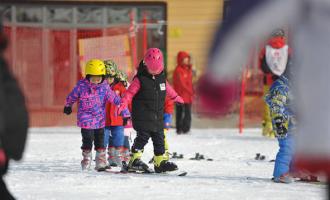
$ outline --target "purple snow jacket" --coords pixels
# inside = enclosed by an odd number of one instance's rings
[[[105,127],[105,106],[107,101],[116,105],[120,105],[120,97],[116,95],[105,81],[99,84],[94,84],[90,83],[87,79],[81,79],[76,85],[66,99],[66,105],[71,107],[77,100],[78,102],[77,125],[78,126],[85,129],[97,129]]]

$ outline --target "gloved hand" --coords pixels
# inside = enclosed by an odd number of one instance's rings
[[[177,96],[174,98],[175,103],[178,104],[184,104],[184,102],[182,98],[183,97]]]
[[[127,105],[124,103],[120,103],[117,107],[117,112],[115,112],[115,116],[122,115],[120,114],[124,111],[123,110],[127,109]]]
[[[65,105],[64,110],[63,112],[68,115],[70,115],[72,112],[72,108],[68,106],[66,106]]]
[[[126,126],[128,122],[128,120],[131,118],[123,118],[123,126]]]
[[[168,113],[164,113],[163,117],[164,123],[164,127],[165,129],[169,129],[171,126],[172,119],[172,115]]]
[[[119,114],[124,118],[130,118],[131,116],[129,111],[127,107],[126,109],[122,110],[123,111]]]
[[[274,118],[275,128],[274,126],[276,138],[277,137],[282,139],[287,137],[288,129],[288,122],[286,122],[282,116],[278,116]]]

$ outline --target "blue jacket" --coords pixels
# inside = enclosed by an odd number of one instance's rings
[[[274,126],[274,118],[280,116],[284,118],[285,122],[288,122],[288,132],[291,133],[293,129],[294,129],[296,125],[296,117],[295,112],[292,105],[293,97],[289,80],[283,75],[282,75],[274,82],[269,90],[268,94],[264,97],[266,102],[269,106],[272,120]]]

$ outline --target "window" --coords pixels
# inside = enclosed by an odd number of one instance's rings
[[[69,7],[49,7],[48,9],[47,7],[46,19],[47,17],[47,22],[54,23],[73,23],[73,9]]]
[[[103,12],[101,7],[78,7],[77,11],[78,17],[78,23],[85,24],[102,24],[103,20]]]
[[[16,6],[16,14],[17,22],[34,23],[42,23],[43,19],[43,11],[41,6],[39,7],[35,6],[35,7],[26,6],[22,5],[23,6]]]
[[[132,10],[132,8],[130,7],[121,7],[117,6],[119,7],[112,7],[108,8],[107,12],[108,22],[110,24],[129,24],[130,22],[130,14]]]
[[[1,18],[5,21],[6,21],[10,22],[11,20],[11,6],[0,6],[0,18]]]

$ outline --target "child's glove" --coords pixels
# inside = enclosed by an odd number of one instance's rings
[[[123,126],[126,126],[128,122],[129,118],[123,118]]]
[[[68,115],[70,115],[72,112],[72,108],[68,106],[66,106],[65,105],[64,110],[63,112]]]
[[[275,128],[275,133],[276,137],[282,139],[287,137],[288,129],[288,123],[282,116],[278,116],[274,118]]]
[[[3,149],[1,147],[0,150],[0,175],[4,175],[6,173],[8,165],[7,167],[8,162],[7,164],[7,158],[5,153]]]
[[[180,104],[184,104],[184,102],[182,98],[183,97],[177,96],[174,98],[175,103]]]
[[[117,112],[115,112],[115,116],[121,115],[122,116],[121,112],[122,113],[126,108],[127,110],[127,105],[124,103],[120,103],[117,107]]]
[[[172,115],[168,113],[164,113],[163,117],[164,123],[164,127],[165,129],[169,129],[171,126],[172,119]]]
[[[130,118],[131,116],[129,111],[126,107],[126,109],[122,110],[120,113],[121,116],[125,119],[126,118]]]

